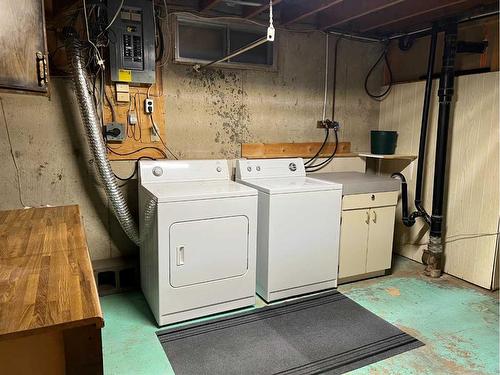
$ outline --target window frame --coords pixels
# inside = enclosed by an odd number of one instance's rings
[[[175,15],[173,22],[174,37],[173,50],[173,62],[177,64],[189,65],[210,63],[212,61],[193,58],[180,57],[179,52],[179,25],[184,24],[197,26],[197,25],[209,28],[220,29],[225,28],[225,46],[227,55],[230,48],[230,30],[244,31],[261,33],[264,38],[268,30],[265,26],[247,25],[240,22],[227,21],[223,22],[209,19],[203,20],[187,15]],[[275,38],[272,48],[272,57],[273,61],[272,65],[262,64],[248,63],[229,61],[213,64],[212,67],[248,70],[255,70],[270,71],[274,72],[278,71],[278,38]]]

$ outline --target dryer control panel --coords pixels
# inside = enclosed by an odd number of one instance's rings
[[[229,180],[230,178],[227,160],[141,160],[139,163],[139,178],[142,183],[165,182],[205,181],[206,180]]]
[[[236,171],[236,179],[243,180],[253,178],[293,177],[305,177],[306,175],[303,160],[302,158],[286,158],[282,159],[251,159],[253,160],[243,159],[237,160]]]

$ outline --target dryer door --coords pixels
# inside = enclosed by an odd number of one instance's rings
[[[170,228],[170,283],[172,287],[184,287],[244,275],[248,268],[248,236],[249,224],[247,216],[233,216],[173,223]]]

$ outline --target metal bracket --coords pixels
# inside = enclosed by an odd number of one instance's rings
[[[41,87],[46,87],[48,82],[47,62],[46,57],[41,51],[37,51],[36,54],[36,61],[38,86]]]

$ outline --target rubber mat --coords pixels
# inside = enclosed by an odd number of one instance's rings
[[[163,330],[156,332],[176,375],[211,374],[288,374],[292,375],[319,374],[340,374],[421,346],[424,344],[372,313],[337,291],[331,291],[326,293],[275,304],[249,311],[201,322]]]

